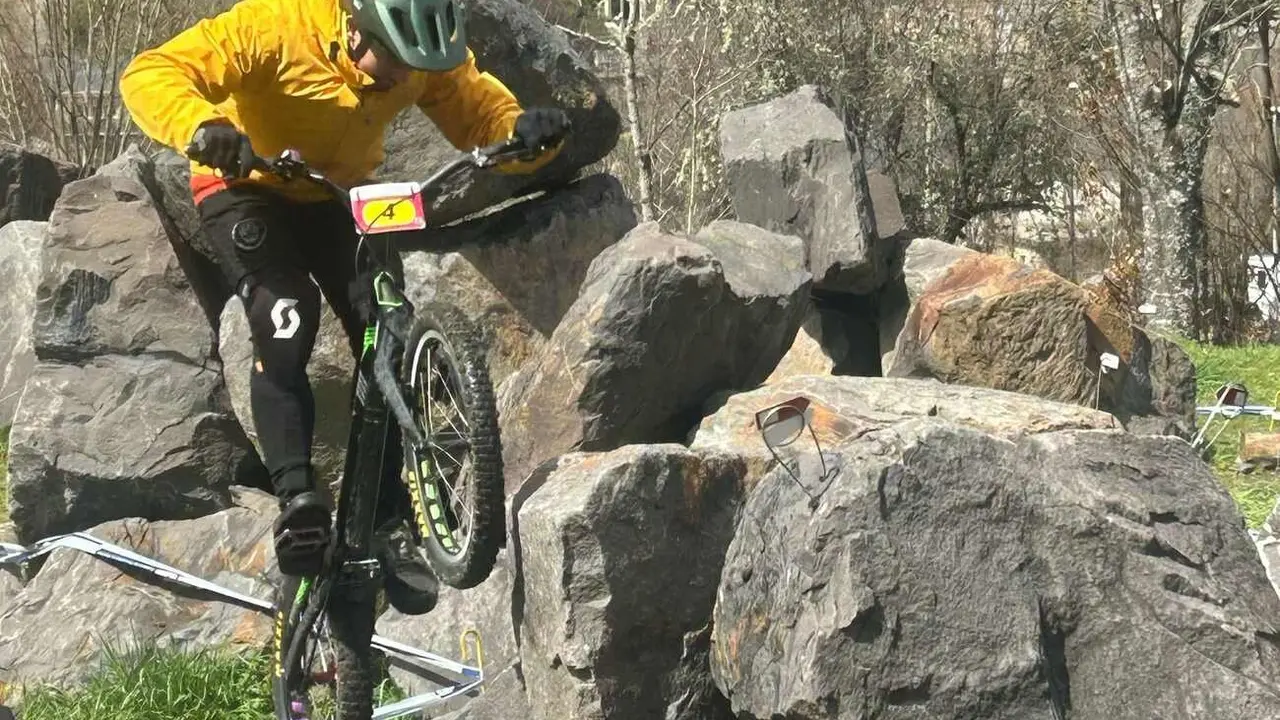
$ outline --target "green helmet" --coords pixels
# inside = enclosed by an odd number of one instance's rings
[[[464,6],[460,0],[352,0],[353,20],[357,29],[375,37],[407,65],[420,70],[447,71],[457,67],[466,59],[467,49]]]

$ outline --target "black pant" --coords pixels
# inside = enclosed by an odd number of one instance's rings
[[[250,326],[254,359],[250,385],[251,408],[266,466],[278,497],[286,499],[315,485],[310,453],[316,417],[313,396],[306,370],[319,328],[321,292],[342,323],[354,358],[360,357],[364,330],[370,318],[367,290],[358,282],[355,263],[357,236],[347,207],[339,202],[297,203],[261,186],[238,186],[222,190],[202,200],[198,211],[208,242],[227,281],[243,302]],[[379,514],[384,520],[390,513],[407,514],[409,498],[399,478],[400,433],[388,432],[387,472],[383,479]]]

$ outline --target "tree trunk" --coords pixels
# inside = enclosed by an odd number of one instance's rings
[[[640,125],[636,84],[636,63],[635,59],[637,23],[629,16],[623,35],[624,77],[624,90],[627,107],[627,117],[639,178],[639,201],[643,222],[653,221],[655,215],[652,196],[653,178],[652,157],[648,150]]]
[[[1154,305],[1150,323],[1153,327],[1196,339],[1200,338],[1199,306],[1207,269],[1205,265],[1206,235],[1203,210],[1202,183],[1208,136],[1214,108],[1214,102],[1190,93],[1177,125],[1164,128],[1160,135],[1160,145],[1151,149],[1143,175],[1143,240],[1139,282],[1139,302]]]

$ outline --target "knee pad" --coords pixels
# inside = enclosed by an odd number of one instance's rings
[[[320,293],[307,275],[300,273],[280,273],[251,279],[242,296],[247,295],[246,306],[255,354],[255,372],[264,374],[283,386],[289,386],[306,381],[306,367],[315,343],[320,317]]]

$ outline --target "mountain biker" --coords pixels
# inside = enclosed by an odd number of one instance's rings
[[[274,525],[277,562],[283,574],[315,574],[322,559],[318,551],[297,551],[287,540],[303,533],[327,538],[332,512],[320,492],[311,458],[315,406],[306,370],[319,326],[321,292],[341,321],[357,359],[369,311],[352,267],[357,237],[347,208],[321,188],[301,179],[286,181],[249,167],[252,152],[267,158],[294,147],[305,161],[345,188],[365,182],[383,159],[383,131],[401,110],[417,104],[455,147],[465,150],[517,137],[543,154],[497,167],[502,172],[531,173],[557,156],[570,126],[567,115],[557,108],[523,108],[499,79],[477,69],[468,41],[462,0],[241,0],[225,12],[199,22],[157,47],[138,54],[125,69],[119,83],[122,100],[138,127],[154,140],[184,153],[193,140],[206,149],[192,160],[191,192],[215,261],[242,300],[251,330],[254,358],[250,386],[251,410],[280,511]],[[406,523],[412,516],[407,492],[397,476],[383,477],[377,535],[390,604],[404,614],[424,614],[437,603],[438,582],[417,552]],[[398,433],[393,432],[389,451],[400,457]]]

